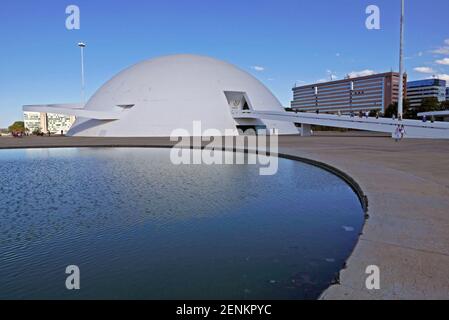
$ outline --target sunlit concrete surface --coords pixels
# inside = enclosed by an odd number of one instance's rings
[[[369,204],[368,210],[369,218],[357,245],[340,277],[341,284],[333,286],[323,293],[322,299],[449,299],[449,140],[427,140],[409,139],[396,143],[393,139],[379,135],[328,133],[310,137],[287,136],[280,137],[279,152],[322,162],[341,170],[353,178],[359,185],[368,198]],[[167,138],[92,138],[70,137],[26,137],[22,139],[0,137],[0,148],[27,147],[43,147],[138,146],[143,147],[172,145]],[[365,286],[366,275],[365,270],[368,265],[377,265],[380,269],[380,290],[368,291]]]
[[[409,138],[447,139],[449,139],[449,123],[438,121],[437,122],[405,119],[400,121],[387,118],[363,117],[352,117],[348,115],[320,114],[299,112],[259,111],[248,111],[234,110],[232,112],[234,119],[258,119],[299,123],[303,126],[308,125],[310,130],[312,125],[360,130],[382,133],[387,133],[393,136],[398,125],[403,125],[405,130],[404,137]],[[311,135],[303,131],[302,136],[308,136]]]
[[[324,162],[345,172],[356,180],[368,198],[369,203],[368,210],[369,218],[356,248],[347,263],[347,268],[341,272],[340,279],[341,284],[331,287],[322,295],[322,299],[449,299],[449,141],[439,140],[406,140],[396,143],[392,139],[377,137],[311,137],[309,138],[281,138],[281,152],[300,156]],[[377,265],[380,269],[380,290],[367,290],[365,284],[367,276],[365,272],[367,265]]]

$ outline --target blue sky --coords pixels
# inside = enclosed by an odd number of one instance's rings
[[[80,101],[80,59],[77,44],[81,40],[89,44],[86,53],[86,89],[88,97],[117,72],[139,61],[162,55],[180,53],[192,53],[212,56],[232,63],[249,72],[265,83],[287,107],[291,98],[291,88],[296,83],[309,83],[329,78],[331,73],[339,79],[352,72],[372,71],[380,72],[398,69],[399,0],[269,0],[165,0],[161,1],[123,0],[44,0],[38,1],[2,0],[0,7],[0,38],[2,42],[0,61],[0,127],[5,127],[14,121],[22,118],[21,105],[28,104],[74,102]],[[447,19],[449,0],[408,0],[406,16],[406,67],[410,79],[428,78],[434,74],[449,78],[449,23]],[[65,8],[71,4],[78,5],[81,11],[81,30],[69,30],[65,29]],[[366,7],[372,4],[379,6],[381,13],[381,30],[365,29]]]

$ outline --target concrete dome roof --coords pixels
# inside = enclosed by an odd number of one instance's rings
[[[169,136],[173,130],[180,128],[191,131],[193,121],[201,121],[203,130],[213,128],[222,132],[226,129],[235,129],[237,125],[265,125],[269,128],[276,127],[283,133],[298,133],[293,124],[268,121],[253,123],[249,120],[245,123],[235,122],[231,112],[231,108],[242,108],[244,104],[251,109],[258,111],[283,111],[282,105],[272,93],[258,80],[246,72],[228,63],[204,56],[190,55],[174,55],[156,58],[138,63],[119,73],[100,88],[85,105],[85,111],[115,112],[121,114],[120,119],[111,121],[79,118],[70,131],[69,135],[84,136]]]

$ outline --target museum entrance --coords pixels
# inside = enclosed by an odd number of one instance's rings
[[[266,134],[266,131],[267,129],[265,125],[237,125],[237,131],[238,129],[240,135],[255,135]]]

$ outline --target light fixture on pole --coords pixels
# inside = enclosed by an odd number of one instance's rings
[[[80,47],[81,51],[81,101],[84,106],[85,100],[85,86],[84,67],[84,49],[86,46],[86,44],[82,42],[80,42],[79,44],[78,42],[78,47]]]
[[[404,93],[403,95],[404,83],[404,64],[403,54],[404,32],[405,9],[405,7],[404,0],[401,0],[401,7],[400,30],[400,47],[399,78],[399,83],[398,106],[398,119],[402,121],[403,115],[403,101]]]

